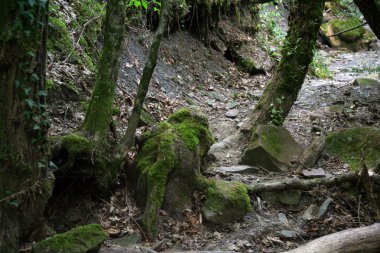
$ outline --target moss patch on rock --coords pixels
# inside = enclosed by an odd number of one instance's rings
[[[343,161],[349,164],[352,169],[356,170],[361,169],[362,165],[361,162],[362,156],[364,156],[364,160],[367,166],[371,169],[378,171],[380,170],[380,128],[360,127],[356,128],[343,129],[333,132],[329,134],[326,140],[326,149],[328,153],[332,155],[337,156]]]
[[[143,226],[148,236],[153,239],[157,233],[158,211],[162,206],[166,195],[172,192],[183,195],[181,198],[188,201],[178,201],[179,206],[180,205],[192,200],[190,190],[197,185],[195,181],[200,169],[201,161],[214,141],[208,129],[208,121],[206,117],[194,108],[186,108],[178,111],[169,117],[168,121],[161,123],[150,132],[146,133],[143,137],[141,148],[138,153],[137,160],[137,169],[139,172],[137,183],[137,194],[139,194],[140,204],[145,204],[145,209],[142,221]],[[166,192],[167,186],[170,186],[170,191]]]
[[[101,245],[107,238],[107,236],[100,225],[96,224],[91,224],[84,226],[75,228],[67,232],[60,234],[54,236],[43,241],[37,243],[33,248],[32,252],[35,253],[97,253]]]
[[[332,26],[334,32],[337,33],[341,32],[356,26],[359,26],[361,23],[360,19],[355,17],[350,17],[352,18],[344,19],[333,19],[329,22]],[[363,27],[359,27],[359,28],[346,32],[343,33],[338,35],[342,40],[348,43],[351,43],[356,41],[362,38],[365,33],[365,29]]]
[[[270,171],[286,171],[291,165],[291,160],[295,157],[299,155],[302,150],[301,146],[297,143],[291,135],[285,128],[269,125],[259,125],[253,129],[250,143],[243,156],[241,162],[243,164],[261,167]]]
[[[208,221],[219,224],[227,223],[231,222],[236,221],[244,217],[248,212],[252,211],[250,200],[247,189],[242,183],[235,181],[231,182],[220,180],[209,180],[209,186],[207,190],[206,202],[204,204],[202,211],[204,218]]]

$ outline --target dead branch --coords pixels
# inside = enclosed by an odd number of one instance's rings
[[[274,191],[294,189],[303,190],[309,190],[318,185],[322,185],[329,186],[336,184],[341,184],[345,182],[356,182],[358,178],[358,172],[350,172],[345,174],[344,174],[327,178],[303,179],[296,177],[279,181],[258,183],[254,183],[251,185],[247,185],[248,189],[249,189],[250,193],[257,193],[267,191]]]

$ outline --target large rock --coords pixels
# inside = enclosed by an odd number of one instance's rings
[[[202,163],[213,141],[211,134],[208,128],[208,118],[195,108],[186,108],[177,111],[169,117],[168,121],[163,122],[156,126],[151,131],[144,134],[137,157],[137,167],[134,171],[139,173],[135,177],[137,201],[139,205],[145,206],[142,222],[146,235],[153,240],[157,234],[158,214],[160,209],[165,209],[169,214],[181,215],[184,209],[191,208],[192,202],[192,192],[198,187],[197,180],[200,176],[200,171]]]
[[[67,232],[60,234],[58,234],[52,237],[37,243],[33,248],[32,252],[35,253],[95,253],[99,251],[101,245],[107,238],[107,236],[100,225],[96,224],[92,224],[80,227],[72,229]]]
[[[203,207],[202,212],[204,219],[213,223],[220,224],[236,221],[242,218],[249,212],[252,210],[248,193],[247,188],[241,183],[235,181],[231,182],[220,180],[213,180],[209,182],[209,186],[207,192],[206,201]]]
[[[332,19],[327,23],[323,24],[321,27],[321,32],[332,47],[339,48],[344,48],[356,51],[360,49],[368,49],[371,43],[377,40],[376,39],[375,35],[371,32],[362,27],[346,32],[340,34],[339,33],[348,29],[359,25],[362,23],[360,19],[355,17],[343,19]],[[331,35],[338,34],[335,36]]]
[[[329,134],[326,140],[326,149],[328,153],[334,156],[338,156],[341,160],[349,164],[352,169],[360,169],[362,166],[361,161],[363,154],[365,163],[370,169],[375,170],[373,169],[380,170],[380,128],[360,127],[358,128],[351,128],[343,129],[333,132]]]
[[[297,143],[288,131],[282,127],[267,125],[259,125],[254,129],[251,137],[251,141],[242,158],[241,163],[252,166],[261,167],[269,171],[279,172],[288,170],[291,165],[291,161],[295,160],[300,154],[302,150],[301,146]]]

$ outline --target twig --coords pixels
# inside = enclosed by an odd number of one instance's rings
[[[142,234],[145,240],[148,241],[148,239],[145,233],[141,227],[136,220],[132,217],[130,217],[135,224],[138,228],[139,230]],[[121,208],[116,205],[110,203],[106,201],[99,197],[96,197],[100,200],[106,204],[117,209],[122,212],[124,212]]]
[[[104,15],[99,15],[97,16],[96,16],[87,21],[83,26],[77,40],[74,44],[72,49],[65,59],[64,58],[64,62],[65,62],[69,59],[71,55],[75,50],[78,46],[80,41],[80,39],[82,36],[86,28],[90,23],[99,18],[103,16]]]

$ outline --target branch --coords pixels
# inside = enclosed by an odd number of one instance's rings
[[[251,185],[247,185],[247,187],[251,193],[255,193],[267,191],[273,191],[293,189],[308,190],[318,185],[325,185],[329,186],[330,185],[339,184],[345,182],[353,182],[357,180],[358,174],[357,172],[351,172],[333,177],[325,178],[306,179],[294,178],[286,179],[281,181],[277,181],[258,183],[254,183]]]

